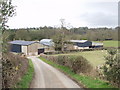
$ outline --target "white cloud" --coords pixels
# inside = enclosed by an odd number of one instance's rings
[[[13,0],[13,4],[17,6],[16,8],[17,16],[14,17],[9,20],[8,24],[11,28],[28,27],[33,27],[46,26],[44,25],[51,26],[58,25],[60,24],[59,19],[64,18],[66,21],[67,22],[76,27],[85,26],[95,27],[96,26],[103,26],[103,25],[99,24],[102,22],[103,19],[103,21],[106,20],[106,23],[102,23],[104,24],[104,26],[111,26],[111,27],[116,25],[117,26],[115,22],[115,24],[113,23],[107,24],[106,15],[109,15],[110,18],[108,19],[113,19],[109,21],[116,21],[117,11],[117,4],[118,0],[90,0],[92,1],[84,0]],[[105,17],[103,15],[102,19],[100,15],[99,14],[99,13],[103,13],[101,14],[104,15],[105,14]],[[101,21],[100,23],[99,23],[100,19]],[[99,21],[98,22],[98,23],[95,22]],[[96,21],[93,20],[95,19]]]

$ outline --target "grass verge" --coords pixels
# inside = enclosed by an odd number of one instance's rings
[[[31,60],[29,60],[29,65],[28,70],[25,75],[24,75],[20,81],[21,82],[18,82],[16,86],[18,87],[16,88],[29,88],[31,82],[33,77],[34,71],[34,69],[33,64]]]
[[[85,85],[86,88],[112,88],[114,87],[107,82],[99,79],[95,79],[91,77],[83,75],[76,74],[73,72],[72,71],[69,67],[59,65],[50,61],[45,59],[46,58],[39,57],[40,59],[48,64],[49,64],[54,67],[61,70],[72,78],[75,78],[73,79],[77,80],[77,82],[82,84]]]

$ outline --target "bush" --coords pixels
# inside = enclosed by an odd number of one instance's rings
[[[86,73],[91,71],[92,70],[92,66],[91,65],[86,59],[81,56],[66,55],[51,56],[43,55],[42,57],[47,59],[48,60],[52,61],[60,65],[66,66],[70,68],[71,68],[72,71],[76,73]]]
[[[105,65],[103,67],[103,71],[105,76],[107,80],[111,82],[113,84],[120,88],[120,56],[118,53],[117,55],[117,50],[115,49],[112,49],[108,50],[109,55],[105,58],[106,60]]]
[[[61,65],[65,65],[67,62],[67,56],[60,55],[59,57],[58,55],[57,62],[60,66]]]
[[[115,55],[117,53],[117,49],[116,49],[111,48],[106,51],[111,55]]]
[[[72,63],[72,70],[76,73],[86,73],[91,71],[92,67],[88,61],[84,58],[81,56],[76,56]]]
[[[53,61],[51,62],[55,62],[56,64],[57,60],[57,57],[55,56],[47,56],[47,59]]]
[[[10,88],[14,86],[26,72],[28,68],[28,60],[25,58],[18,56],[20,55],[15,55],[11,53],[3,53],[2,60],[2,84],[3,88]]]

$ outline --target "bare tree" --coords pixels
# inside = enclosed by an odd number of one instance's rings
[[[60,19],[61,27],[61,29],[64,29],[65,27],[65,19]]]
[[[64,51],[65,37],[65,28],[66,30],[65,23],[65,19],[60,19],[60,25],[61,27],[58,32],[60,32],[58,34],[53,37],[53,41],[55,42],[55,46],[56,50]]]

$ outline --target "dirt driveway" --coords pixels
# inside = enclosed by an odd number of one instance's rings
[[[34,65],[35,73],[35,75],[31,84],[31,87],[29,88],[80,88],[75,82],[59,71],[53,67],[47,64],[41,60],[34,56],[29,56],[31,57],[27,57],[31,59]]]

